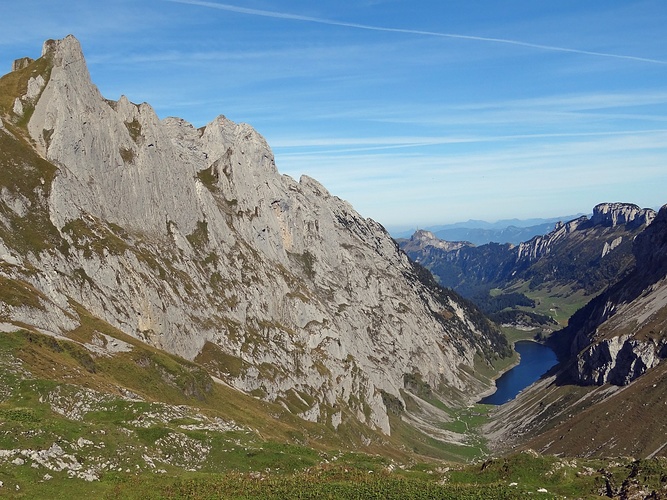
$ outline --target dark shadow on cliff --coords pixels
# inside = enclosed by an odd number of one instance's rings
[[[599,326],[614,315],[619,304],[627,304],[638,298],[652,286],[667,276],[667,204],[660,209],[654,221],[641,233],[633,241],[633,251],[636,261],[635,266],[628,275],[594,298],[570,318],[567,327],[553,333],[546,341],[547,345],[553,349],[560,363],[550,371],[550,375],[556,374],[556,384],[561,385],[575,384],[576,378],[572,376],[576,366],[577,355],[590,345],[591,339]],[[665,357],[667,349],[663,349],[659,356]]]

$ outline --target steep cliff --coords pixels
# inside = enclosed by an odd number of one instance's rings
[[[624,203],[603,203],[594,207],[591,218],[583,216],[564,223],[557,223],[553,231],[543,236],[538,236],[517,245],[491,243],[478,246],[458,243],[442,242],[436,238],[425,238],[418,232],[409,240],[401,240],[401,246],[411,258],[431,270],[443,286],[449,287],[467,296],[474,296],[494,288],[506,288],[519,281],[527,281],[531,287],[569,285],[575,290],[580,289],[589,294],[594,294],[613,283],[633,265],[632,239],[655,218],[655,211]]]
[[[667,206],[664,206],[649,226],[635,238],[633,250],[637,264],[630,274],[590,302],[572,317],[568,326],[553,339],[558,344],[570,343],[570,356],[574,358],[571,373],[576,382],[585,385],[601,385],[606,383],[625,385],[657,365],[667,354]]]
[[[305,175],[299,182],[278,173],[269,145],[253,128],[220,117],[199,130],[177,117],[160,120],[148,104],[135,105],[123,96],[117,102],[104,99],[92,83],[77,39],[47,40],[41,58],[19,64],[0,81],[2,187],[0,195],[0,279],[3,285],[0,319],[5,332],[20,327],[56,336],[71,336],[81,323],[81,314],[91,315],[144,342],[201,364],[214,376],[243,391],[280,404],[303,418],[336,427],[352,418],[389,434],[388,404],[402,404],[405,375],[418,376],[448,403],[472,401],[489,386],[489,380],[471,375],[474,365],[509,353],[505,337],[470,305],[426,280],[378,223],[360,216],[351,206]]]
[[[540,452],[573,456],[630,456],[647,458],[667,455],[665,406],[667,402],[667,314],[667,204],[654,216],[650,214],[650,224],[634,238],[632,250],[636,264],[625,276],[596,297],[572,316],[567,327],[554,333],[547,342],[559,352],[560,364],[537,382],[520,393],[516,399],[498,408],[485,428],[492,449],[503,451],[522,447],[534,449]],[[618,222],[622,212],[611,212],[605,209],[599,211],[597,223],[611,225]]]

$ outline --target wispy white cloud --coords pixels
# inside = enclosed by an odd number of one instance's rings
[[[612,93],[606,92],[584,93],[565,95],[554,95],[494,102],[486,102],[468,103],[453,107],[463,110],[475,110],[493,108],[543,108],[547,107],[570,110],[581,110],[644,105],[667,104],[667,91],[644,91],[638,92],[622,92]]]
[[[569,141],[560,142],[556,145],[548,141],[533,143],[506,144],[504,148],[494,148],[490,150],[477,150],[470,148],[459,150],[423,150],[407,153],[384,153],[358,151],[345,157],[344,163],[338,154],[319,151],[301,154],[280,153],[276,156],[280,167],[293,172],[305,167],[310,171],[324,172],[326,176],[338,176],[342,179],[366,176],[381,178],[410,170],[419,171],[419,178],[436,173],[468,175],[493,172],[510,177],[527,171],[544,173],[552,170],[560,175],[576,173],[578,169],[589,170],[597,165],[605,165],[605,178],[609,176],[622,183],[629,177],[613,170],[612,166],[625,165],[625,172],[632,167],[632,175],[646,168],[664,170],[664,155],[667,148],[667,131],[658,131],[652,134],[637,134],[631,133],[621,136],[611,136],[603,138],[576,137]]]
[[[516,140],[545,139],[580,138],[631,136],[635,137],[644,136],[656,136],[656,134],[667,134],[667,129],[648,129],[644,130],[619,130],[588,132],[562,132],[527,134],[462,136],[458,137],[434,137],[430,136],[418,137],[350,137],[307,139],[290,139],[276,140],[272,142],[274,149],[296,149],[301,148],[309,150],[302,153],[292,152],[291,155],[306,154],[312,154],[312,148],[341,148],[343,149],[317,150],[323,154],[331,153],[354,152],[372,150],[458,144],[507,142]]]
[[[628,201],[650,206],[665,203],[661,195],[647,192],[646,183],[667,182],[664,160],[667,149],[667,129],[638,132],[631,131],[615,134],[573,134],[556,142],[536,136],[533,141],[506,142],[489,149],[464,144],[459,147],[430,148],[414,150],[363,151],[349,152],[343,157],[335,152],[317,151],[301,154],[278,151],[276,159],[279,170],[296,178],[305,172],[323,182],[332,193],[344,196],[364,215],[398,224],[423,224],[460,220],[456,214],[486,219],[519,216],[538,213],[549,215],[587,211],[601,201]],[[487,199],[495,201],[492,208],[481,201]],[[387,197],[393,200],[391,204],[386,204]]]
[[[606,123],[605,132],[613,121],[619,123],[623,130],[628,128],[627,123],[634,122],[641,128],[656,128],[648,123],[660,124],[667,121],[667,93],[642,89],[635,92],[615,93],[585,93],[506,100],[496,100],[483,96],[478,96],[479,100],[461,103],[446,100],[427,102],[407,96],[396,97],[389,104],[385,101],[379,102],[373,99],[352,101],[341,95],[337,101],[318,100],[316,96],[317,89],[300,89],[290,100],[290,115],[294,120],[325,123],[332,121],[403,125],[406,130],[415,126],[438,131],[439,135],[456,133],[475,127],[508,124],[542,130],[548,125],[552,131],[555,126],[563,126],[566,133],[576,132],[575,126]],[[273,103],[273,109],[280,113],[290,89],[273,89],[263,97]],[[310,91],[316,95],[304,107],[296,105]],[[245,111],[251,114],[258,103],[244,102]],[[272,144],[295,138],[284,139],[284,135],[275,135]],[[271,110],[262,109],[264,119],[270,119]],[[303,132],[299,138],[307,139],[310,132]]]
[[[365,30],[427,36],[512,45],[547,51],[563,52],[601,57],[630,60],[654,64],[667,64],[667,61],[631,55],[618,54],[534,43],[504,38],[488,37],[403,28],[395,28],[348,22],[281,12],[241,7],[229,4],[198,0],[165,0],[171,2],[192,5],[249,15],[306,22]]]

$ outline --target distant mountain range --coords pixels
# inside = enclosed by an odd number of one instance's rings
[[[546,234],[551,231],[558,222],[571,220],[584,214],[562,216],[550,218],[504,219],[492,223],[480,220],[470,220],[451,224],[430,226],[422,229],[434,234],[439,239],[447,241],[466,241],[478,245],[493,242],[518,244],[528,240],[535,236]],[[416,229],[391,231],[393,238],[408,238],[414,233]]]
[[[409,239],[398,239],[399,245],[411,258],[431,271],[442,286],[450,288],[473,300],[482,310],[501,323],[527,323],[525,310],[517,319],[518,310],[515,306],[526,307],[532,304],[524,294],[530,292],[552,302],[567,289],[567,295],[578,294],[589,298],[616,282],[634,265],[631,242],[655,217],[655,211],[624,203],[604,203],[595,206],[591,217],[582,216],[564,223],[558,222],[552,231],[516,245],[509,243],[489,243],[477,246],[471,243],[442,241],[433,232],[418,231]],[[530,323],[544,324],[545,318],[534,317]],[[514,309],[515,318],[508,317],[508,308]],[[494,315],[503,311],[501,318]],[[495,289],[494,296],[489,295]]]

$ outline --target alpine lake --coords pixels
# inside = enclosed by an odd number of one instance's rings
[[[497,389],[495,393],[482,399],[480,403],[484,404],[501,405],[513,399],[524,389],[536,381],[557,363],[556,355],[552,349],[546,345],[531,341],[522,340],[516,342],[514,348],[519,354],[521,362],[496,379],[496,385]]]

